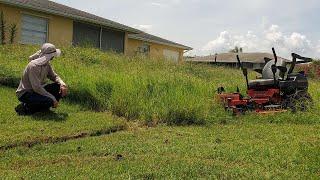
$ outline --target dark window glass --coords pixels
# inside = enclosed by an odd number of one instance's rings
[[[100,27],[95,26],[83,23],[78,22],[74,22],[73,33],[73,44],[76,46],[80,46],[91,47],[100,48]]]
[[[124,45],[125,33],[123,32],[116,31],[104,28],[103,28],[101,40],[102,40],[101,45],[101,49],[105,51],[112,51],[120,53],[124,53]]]

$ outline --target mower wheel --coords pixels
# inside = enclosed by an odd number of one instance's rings
[[[235,108],[233,108],[232,114],[233,116],[244,115],[246,114],[247,108],[244,106],[238,106]]]
[[[307,110],[312,108],[314,104],[313,105],[313,100],[309,93],[304,91],[300,91],[296,93],[288,98],[285,103],[287,108],[290,108],[292,112],[303,111],[307,111]]]

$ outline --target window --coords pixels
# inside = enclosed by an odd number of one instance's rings
[[[39,45],[43,44],[47,42],[48,26],[48,20],[43,18],[38,17],[29,15],[23,15],[22,18],[22,26],[21,43],[26,44],[39,44]]]
[[[125,33],[123,32],[113,30],[92,25],[79,22],[74,22],[73,29],[73,44],[76,46],[94,47],[106,51],[112,51],[120,53],[124,53]]]
[[[101,49],[105,51],[109,51],[111,50],[115,52],[122,53],[124,53],[125,34],[124,32],[120,32],[104,28],[102,29],[101,40]]]
[[[179,52],[166,49],[164,49],[163,54],[165,58],[169,60],[173,60],[174,62],[178,62],[179,60]]]
[[[148,44],[144,44],[139,47],[138,48],[138,53],[140,54],[149,55],[150,51],[150,45]]]
[[[100,27],[78,22],[74,22],[73,25],[73,44],[76,46],[89,47],[100,48],[100,35],[101,31]]]

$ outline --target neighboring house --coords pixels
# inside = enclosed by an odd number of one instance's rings
[[[141,33],[139,34],[131,34],[129,35],[128,46],[128,54],[132,55],[137,54],[144,54],[148,55],[152,57],[157,57],[171,59],[178,62],[183,60],[183,57],[185,50],[190,51],[188,50],[192,50],[192,48],[173,42],[153,35],[145,33]]]
[[[188,58],[187,61],[191,62],[202,63],[206,63],[219,65],[233,67],[238,67],[238,64],[236,56],[239,55],[240,59],[244,66],[244,67],[258,71],[258,72],[262,70],[266,63],[271,60],[275,58],[273,54],[265,53],[238,53],[240,54],[234,53],[223,53],[221,54],[213,55],[201,57]],[[282,60],[286,62],[291,62],[291,61],[281,57],[278,57],[279,61]]]
[[[61,46],[82,45],[94,47],[107,51],[111,50],[119,53],[130,54],[138,48],[135,46],[129,45],[129,35],[140,34],[144,34],[142,31],[89,13],[47,0],[0,0],[0,10],[4,13],[7,29],[12,24],[17,24],[17,34],[15,43],[28,44],[37,44],[39,45],[48,42]],[[165,40],[170,43],[165,44],[146,39],[145,42],[151,42],[156,45],[163,46],[163,52],[167,49],[171,51],[175,43]],[[150,43],[150,56],[154,56],[153,49],[154,45]],[[180,52],[185,46],[180,45],[178,49],[173,50]],[[182,59],[181,54],[179,54],[179,59]],[[7,41],[9,34],[7,30]]]

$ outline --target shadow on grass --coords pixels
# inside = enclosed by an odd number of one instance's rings
[[[0,85],[5,86],[11,88],[16,88],[18,87],[20,82],[20,78],[15,78],[17,77],[8,76],[10,77],[0,77]]]
[[[49,121],[58,122],[62,122],[66,121],[69,115],[66,113],[57,113],[52,111],[48,111],[46,112],[40,112],[35,114],[31,116],[32,118],[33,119],[39,121]]]
[[[0,67],[0,85],[9,87],[10,88],[17,88],[19,85],[20,81],[20,77],[14,75],[14,72],[11,71],[6,68],[2,67]]]
[[[91,94],[88,90],[70,89],[70,93],[66,98],[65,100],[72,104],[76,104],[81,106],[86,109],[88,109],[94,111],[101,111],[105,108],[103,106],[98,99]]]

